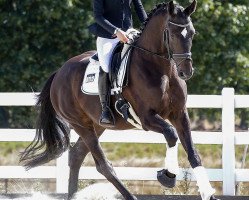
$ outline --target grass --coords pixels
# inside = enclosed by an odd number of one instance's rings
[[[165,154],[166,150],[166,146],[161,144],[128,144],[124,143],[118,144],[106,143],[101,145],[103,147],[105,152],[107,153],[110,160],[114,160],[122,158],[124,159],[126,158],[128,159],[134,156],[136,156],[136,158],[143,158],[145,157],[150,158],[157,157],[161,155]]]
[[[30,143],[24,142],[0,142],[0,148],[2,157],[3,156],[8,156],[8,155],[18,151],[19,150],[23,149]]]

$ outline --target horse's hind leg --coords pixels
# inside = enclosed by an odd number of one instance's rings
[[[86,156],[89,152],[89,150],[85,143],[83,141],[81,137],[80,136],[78,140],[75,144],[75,145],[69,148],[69,165],[70,171],[69,180],[68,195],[68,199],[72,198],[75,192],[77,192],[78,188],[78,181],[79,171],[82,164]],[[103,127],[95,126],[94,129],[98,136],[99,138],[101,134],[102,134],[105,129],[101,128]]]
[[[98,140],[98,138],[94,131],[83,129],[80,126],[74,125],[74,129],[82,138],[86,145],[90,151],[95,161],[96,165],[96,169],[103,175],[107,178],[107,180],[111,182],[119,191],[125,198],[127,200],[136,200],[136,197],[134,196],[128,191],[117,177],[112,166],[108,161],[105,155],[102,150],[102,149]]]
[[[89,152],[89,150],[80,137],[77,142],[76,142],[74,146],[69,148],[69,165],[70,171],[69,180],[68,195],[68,199],[71,199],[73,196],[76,191],[77,193],[78,187],[78,181],[79,171],[84,159]]]
[[[187,110],[185,110],[178,113],[177,113],[173,116],[171,116],[171,121],[175,126],[177,130],[180,140],[188,156],[188,159],[191,166],[192,167],[197,180],[197,184],[199,188],[200,193],[203,200],[212,200],[217,199],[212,195],[216,192],[215,191],[210,184],[207,174],[205,170],[202,166],[201,160],[194,146],[192,139],[190,127],[190,123],[188,115]]]

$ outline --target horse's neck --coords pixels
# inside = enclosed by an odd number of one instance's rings
[[[164,44],[164,33],[165,25],[160,17],[155,17],[150,20],[143,31],[143,32],[138,41],[138,44],[139,46],[158,54],[164,55],[166,52],[166,48]]]
[[[156,16],[149,21],[144,30],[137,43],[138,46],[157,54],[162,55],[160,56],[154,55],[151,53],[144,52],[142,51],[138,51],[138,55],[139,54],[138,58],[143,60],[144,61],[144,65],[140,65],[136,66],[139,68],[142,67],[143,69],[148,67],[148,71],[157,71],[158,74],[170,76],[172,72],[171,70],[172,70],[170,66],[170,61],[166,59],[168,55],[166,54],[168,53],[165,45],[164,36],[165,25],[164,20],[161,16]],[[163,59],[162,56],[166,56]]]

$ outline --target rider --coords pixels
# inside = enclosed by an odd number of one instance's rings
[[[110,91],[108,75],[109,71],[110,59],[114,48],[119,41],[125,43],[129,41],[126,35],[125,31],[132,27],[132,23],[131,2],[133,2],[134,7],[137,14],[141,22],[145,22],[147,15],[142,4],[141,0],[94,0],[93,6],[94,16],[96,23],[92,24],[89,28],[90,32],[91,32],[97,36],[97,50],[99,58],[100,65],[99,80],[98,84],[99,86],[99,93],[100,101],[102,108],[102,113],[99,122],[100,125],[114,126],[114,118],[111,111],[110,106]]]

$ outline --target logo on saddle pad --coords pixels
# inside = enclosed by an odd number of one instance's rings
[[[95,73],[93,74],[88,74],[86,77],[85,83],[86,81],[86,83],[93,82],[94,82],[95,78]]]

